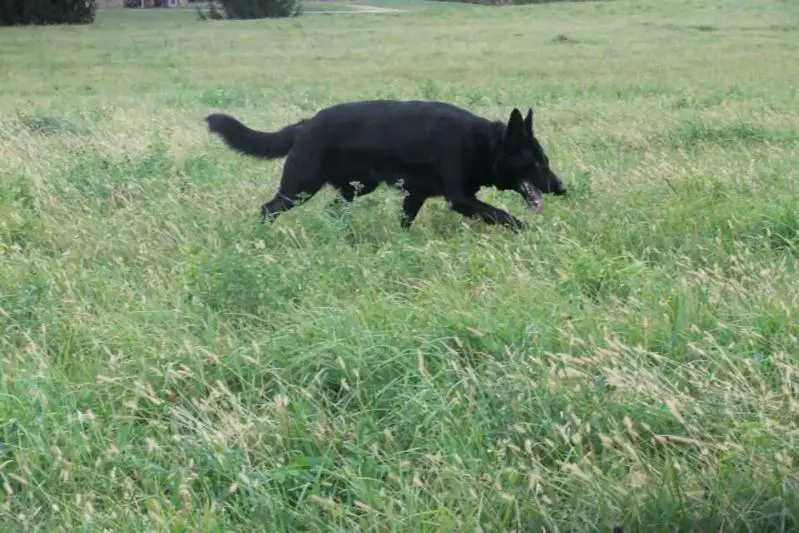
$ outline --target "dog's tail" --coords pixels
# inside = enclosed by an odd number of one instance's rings
[[[244,154],[265,159],[272,159],[286,156],[289,152],[299,131],[308,120],[304,120],[287,126],[275,132],[266,132],[254,130],[246,126],[234,117],[225,114],[215,113],[207,116],[206,121],[211,132],[219,135],[231,149]]]

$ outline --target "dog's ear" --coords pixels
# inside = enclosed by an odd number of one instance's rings
[[[514,108],[510,115],[506,133],[506,140],[519,137],[524,135],[524,122],[521,113],[518,108]]]
[[[528,136],[533,137],[533,112],[530,107],[526,116],[524,120],[524,126],[525,132]]]

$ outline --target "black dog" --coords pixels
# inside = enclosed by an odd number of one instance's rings
[[[219,134],[230,148],[242,153],[270,160],[288,155],[277,195],[262,206],[263,218],[274,218],[296,205],[304,195],[309,199],[327,183],[338,189],[343,199],[349,202],[374,190],[383,182],[404,190],[402,227],[409,228],[427,197],[444,196],[453,210],[465,216],[478,216],[488,223],[502,223],[515,231],[523,227],[522,222],[503,210],[481,201],[475,195],[482,186],[493,186],[500,190],[515,190],[538,212],[543,207],[542,193],[565,194],[567,189],[550,168],[548,158],[533,133],[533,114],[531,109],[524,120],[518,109],[513,109],[507,124],[487,120],[450,104],[438,102],[377,100],[334,105],[320,111],[313,117],[287,126],[276,132],[263,132],[250,129],[233,117],[223,114],[212,114],[205,117],[210,131]]]

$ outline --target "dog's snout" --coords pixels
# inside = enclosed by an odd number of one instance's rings
[[[549,189],[552,194],[559,196],[566,194],[567,190],[565,186],[561,180],[556,176],[551,176],[549,180]]]

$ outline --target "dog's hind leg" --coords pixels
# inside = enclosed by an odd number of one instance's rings
[[[379,186],[380,182],[376,180],[359,181],[356,176],[352,181],[346,181],[346,177],[340,176],[330,176],[327,181],[333,184],[340,194],[330,203],[330,208],[337,210],[345,203],[352,203],[356,197],[364,196],[371,193]],[[334,177],[337,179],[332,179]]]
[[[349,203],[353,202],[356,197],[364,196],[374,191],[379,185],[379,181],[359,181],[356,179],[352,181],[357,184],[353,186],[351,182],[343,182],[336,186],[340,193],[340,198]]]
[[[408,192],[403,201],[402,208],[402,213],[400,221],[400,224],[403,229],[409,229],[427,198],[427,196],[422,194]]]
[[[271,220],[276,218],[282,213],[291,209],[297,204],[308,200],[319,191],[326,181],[320,174],[320,159],[312,148],[295,144],[284,165],[279,190],[273,199],[263,204],[261,210],[262,218]]]

